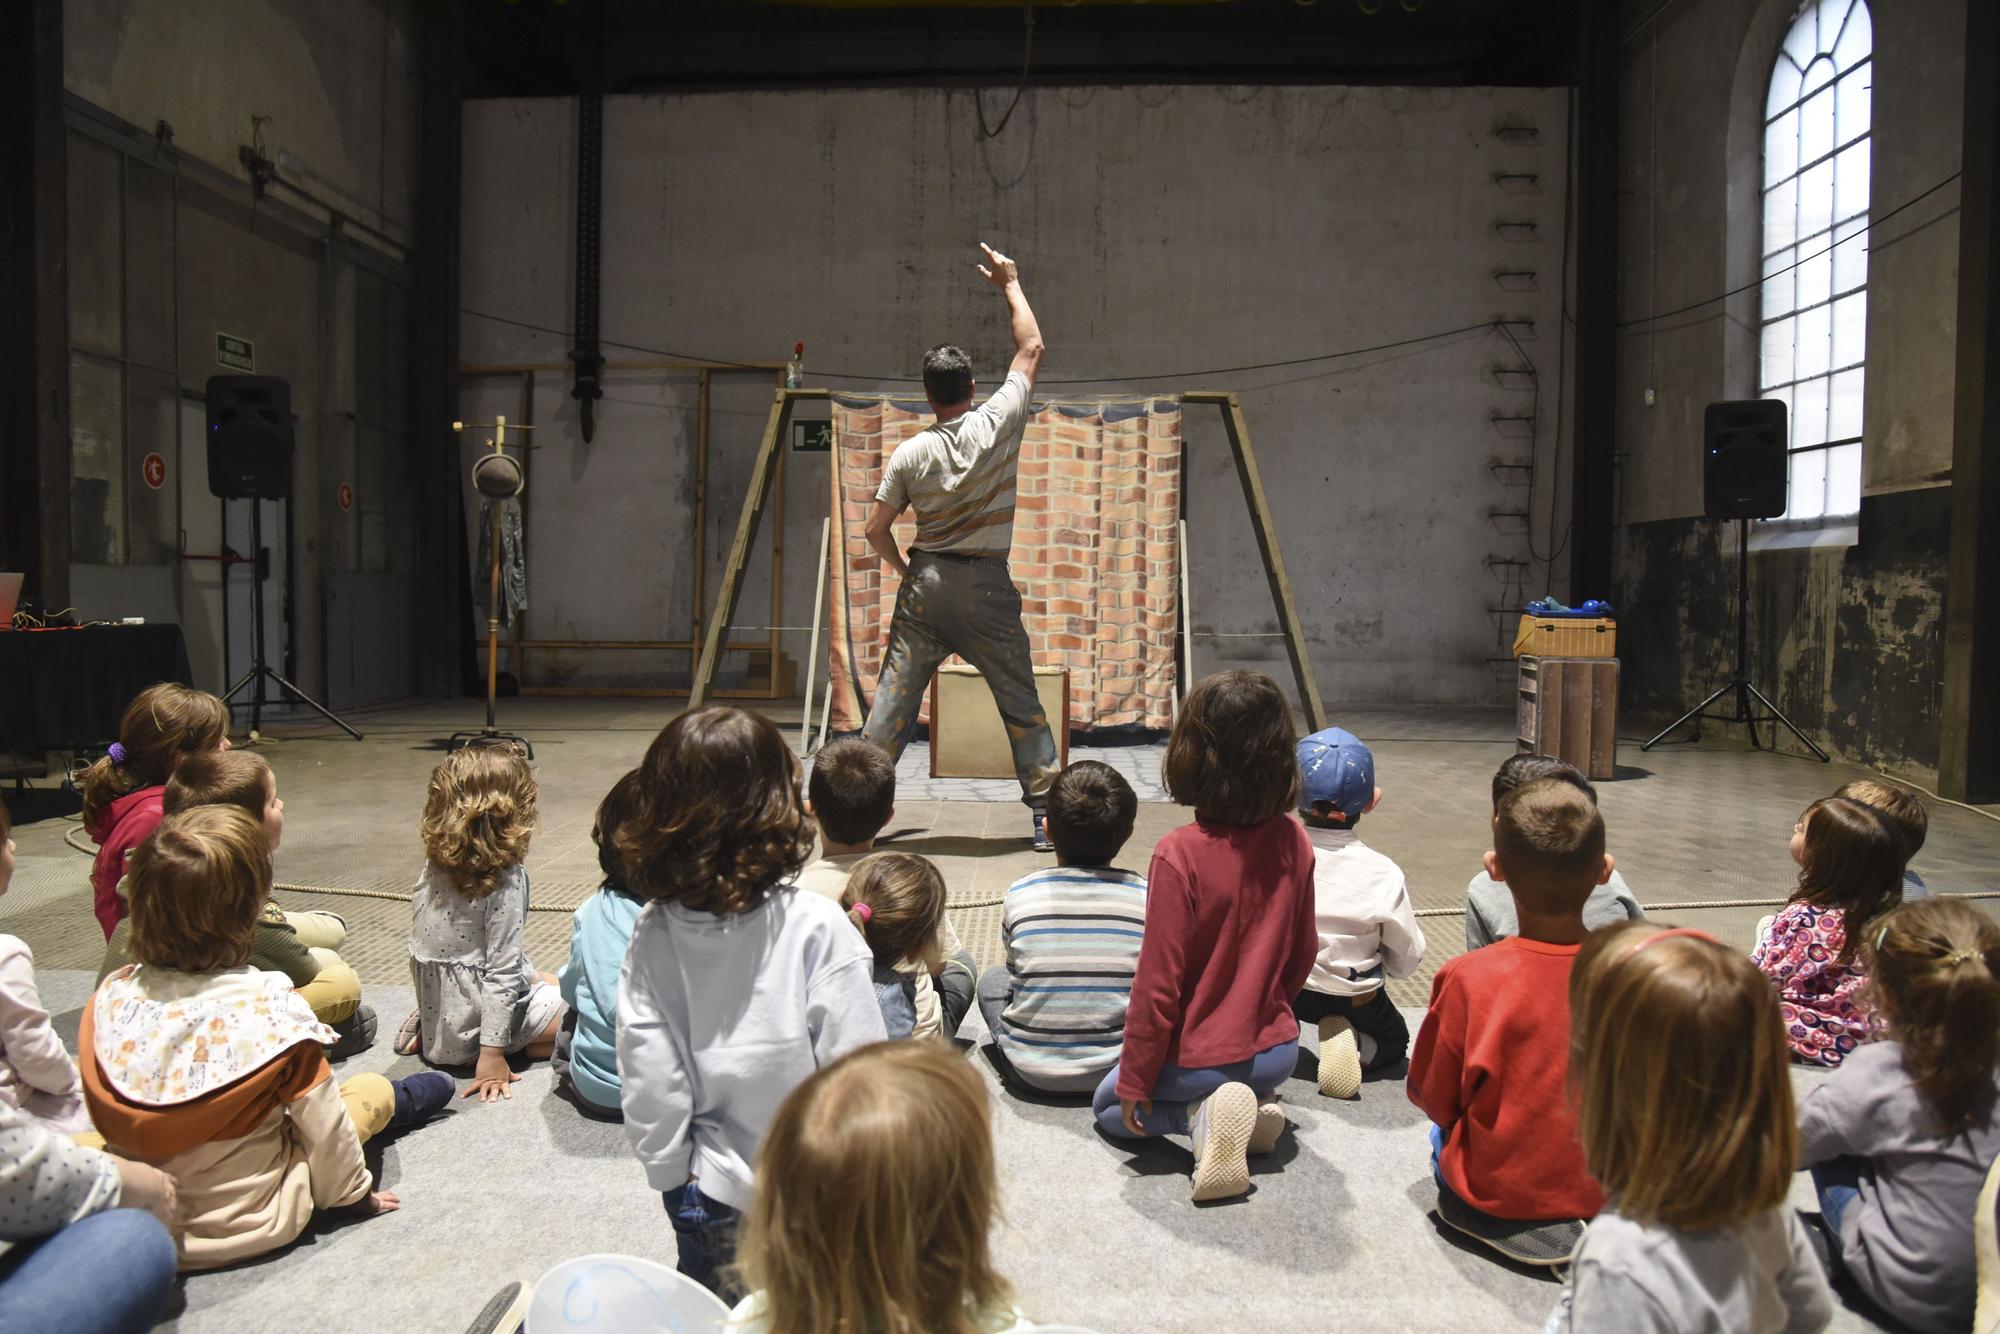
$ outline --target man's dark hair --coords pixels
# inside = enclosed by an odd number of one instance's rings
[[[934,404],[943,407],[950,407],[968,401],[973,393],[974,381],[971,362],[965,351],[954,345],[945,344],[929,348],[924,357],[922,378],[927,395]]]
[[[1133,832],[1137,803],[1134,791],[1122,774],[1102,762],[1085,760],[1074,762],[1058,774],[1049,791],[1047,801],[1048,831],[1062,866],[1109,866]]]
[[[1497,769],[1492,780],[1492,802],[1496,812],[1503,797],[1528,783],[1547,778],[1553,778],[1569,784],[1586,794],[1594,805],[1598,801],[1595,788],[1574,765],[1557,757],[1538,753],[1521,753],[1509,757]]]
[[[875,837],[890,817],[895,797],[895,765],[886,752],[877,745],[857,737],[831,742],[816,753],[806,791],[814,814],[826,839],[844,845],[861,844]]]

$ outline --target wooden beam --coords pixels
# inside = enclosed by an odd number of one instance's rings
[[[1307,650],[1304,631],[1296,609],[1239,397],[1235,392],[1197,391],[1182,393],[1181,401],[1211,403],[1219,405],[1273,599],[1276,606],[1301,702],[1312,731],[1319,731],[1327,725],[1324,705]]]
[[[2000,5],[1967,4],[1963,106],[1964,129],[1960,199],[1951,529],[1947,586],[1939,776],[1939,792],[1954,800],[1980,803],[2000,800],[2000,699],[1993,688],[2000,675],[2000,510],[2000,326],[2000,255],[1996,255],[1996,228],[2000,228],[2000,140],[1993,132],[2000,108]]]
[[[1611,596],[1613,574],[1617,369],[1618,154],[1620,94],[1619,5],[1587,3],[1578,6],[1577,56],[1580,79],[1572,110],[1576,124],[1576,328],[1573,372],[1563,377],[1572,395],[1573,429],[1571,485],[1568,503],[1571,542],[1567,597],[1572,602]],[[1564,340],[1559,318],[1556,342],[1559,360]],[[1551,490],[1549,504],[1556,510],[1562,499]]]

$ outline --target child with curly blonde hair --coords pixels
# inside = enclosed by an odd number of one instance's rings
[[[471,745],[453,753],[433,771],[420,827],[429,861],[416,883],[409,950],[418,1006],[399,1030],[395,1049],[443,1066],[476,1063],[474,1079],[463,1095],[486,1101],[512,1096],[509,1086],[519,1078],[507,1064],[510,1053],[541,1060],[552,1053],[565,1008],[554,976],[534,970],[523,948],[530,889],[524,862],[535,821],[537,785],[524,757],[513,746]]]

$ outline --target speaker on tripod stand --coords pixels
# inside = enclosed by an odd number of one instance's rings
[[[1748,678],[1748,525],[1752,519],[1781,517],[1787,509],[1789,465],[1787,408],[1783,400],[1718,401],[1708,405],[1704,419],[1704,496],[1706,517],[1738,521],[1736,661],[1732,677],[1640,747],[1648,751],[1691,720],[1695,726],[1687,739],[1699,742],[1703,720],[1746,725],[1752,747],[1763,749],[1757,730],[1760,723],[1771,723],[1771,749],[1775,749],[1777,728],[1781,724],[1823,762],[1831,762],[1826,752],[1808,737]],[[1709,708],[1726,695],[1731,698],[1728,714],[1710,714]],[[1758,715],[1752,701],[1767,711]]]
[[[249,700],[252,736],[260,733],[265,681],[275,684],[280,692],[306,705],[359,741],[363,734],[270,666],[265,657],[264,588],[270,564],[262,542],[262,503],[267,500],[289,500],[292,492],[294,431],[287,381],[278,376],[210,376],[206,388],[208,487],[218,499],[250,499],[253,559],[252,624],[252,665],[222,696],[226,705],[253,682],[256,690]]]

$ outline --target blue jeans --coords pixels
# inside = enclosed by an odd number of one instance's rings
[[[1246,1083],[1262,1099],[1275,1092],[1293,1072],[1297,1058],[1296,1039],[1289,1039],[1241,1061],[1218,1067],[1186,1067],[1164,1064],[1152,1090],[1151,1110],[1139,1112],[1140,1123],[1149,1136],[1189,1134],[1189,1107],[1228,1082]],[[1100,1083],[1092,1102],[1096,1123],[1105,1134],[1126,1140],[1133,1137],[1124,1124],[1117,1086],[1121,1066],[1115,1066]]]
[[[85,1217],[40,1241],[19,1243],[0,1260],[0,1334],[113,1334],[150,1330],[160,1319],[174,1284],[177,1260],[174,1245],[166,1228],[149,1213],[132,1209],[114,1209]]]
[[[683,1187],[663,1193],[663,1201],[672,1221],[678,1248],[677,1270],[719,1295],[724,1295],[723,1272],[733,1263],[740,1216],[739,1211],[702,1193],[692,1180]]]
[[[1858,1196],[1858,1185],[1868,1165],[1866,1159],[1853,1156],[1842,1156],[1814,1164],[1809,1169],[1821,1207],[1821,1215],[1835,1242],[1835,1254],[1838,1255],[1842,1216],[1847,1208]]]

